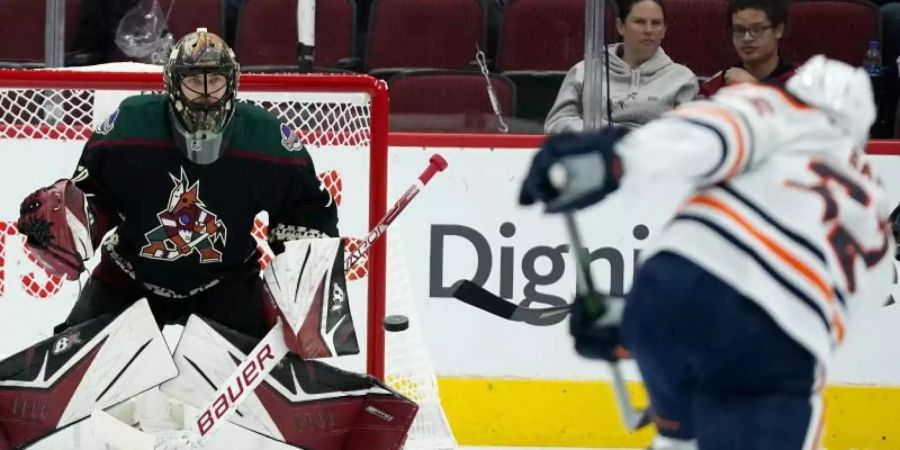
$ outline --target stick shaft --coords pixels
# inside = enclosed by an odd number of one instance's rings
[[[641,411],[635,408],[628,392],[619,362],[610,362],[609,367],[612,377],[614,392],[618,408],[627,428],[632,431],[648,423],[647,411]],[[581,280],[578,284],[579,293],[585,297],[599,295],[596,290],[590,270],[590,261],[573,213],[564,213],[566,225],[572,244],[575,248],[573,252],[576,256],[576,262]]]
[[[212,401],[201,411],[195,421],[196,429],[200,436],[200,440],[204,441],[216,431],[244,401],[263,381],[268,374],[288,352],[280,319],[238,366],[233,372],[219,387],[215,393]],[[231,398],[228,393],[229,389],[239,394]],[[222,404],[229,405],[223,412],[218,406]],[[244,383],[243,389],[231,389]],[[245,375],[256,373],[255,377]]]
[[[386,232],[387,228],[401,212],[405,209],[437,172],[444,170],[447,166],[446,161],[438,155],[434,155],[431,159],[428,166],[419,176],[395,204],[389,209],[385,215],[373,229],[369,231],[364,240],[357,249],[350,253],[345,260],[345,271],[349,271],[364,255],[368,253],[370,247]]]
[[[570,236],[571,243],[574,248],[572,250],[576,258],[576,264],[578,272],[577,283],[578,292],[583,295],[596,291],[590,271],[589,255],[587,253],[587,249],[584,247],[582,238],[572,213],[566,212],[564,216],[567,229]]]

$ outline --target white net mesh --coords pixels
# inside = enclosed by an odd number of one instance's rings
[[[76,90],[4,90],[0,96],[0,137],[12,139],[87,139],[91,133],[91,128],[94,97],[91,91],[75,89]]]
[[[387,315],[402,315],[410,318],[410,324],[407,330],[397,333],[388,333],[386,337],[386,358],[385,381],[400,392],[418,403],[420,408],[418,417],[428,419],[414,421],[406,449],[444,449],[457,448],[437,394],[438,388],[434,370],[424,371],[419,367],[433,367],[423,337],[423,333],[411,292],[403,250],[402,237],[398,233],[388,236],[388,268],[387,293],[386,298],[390,299],[387,305]]]
[[[342,82],[350,79],[359,85],[359,77],[333,76],[333,91],[318,76],[314,88],[306,87],[302,75],[291,78],[291,88],[274,91],[266,76],[242,75],[240,100],[255,103],[270,111],[294,129],[313,156],[321,180],[339,206],[342,235],[348,236],[348,249],[352,249],[368,231],[370,167],[373,153],[372,114],[388,114],[376,109],[369,89],[348,89]],[[115,75],[105,74],[102,78],[109,84],[100,83],[89,73],[65,75],[56,73],[49,85],[64,85],[64,89],[47,88],[36,81],[26,88],[8,88],[9,82],[0,72],[0,142],[11,140],[51,140],[71,143],[77,153],[96,127],[114,110],[122,99],[135,94],[158,92],[151,77],[144,87],[132,82],[125,88],[120,88]],[[388,246],[387,277],[376,282],[387,286],[389,303],[385,305],[388,314],[402,314],[410,318],[410,329],[400,333],[388,333],[384,351],[363,341],[367,354],[384,360],[386,382],[419,403],[421,408],[406,446],[407,449],[446,449],[457,448],[440,405],[435,374],[423,341],[417,314],[410,293],[401,251],[396,248],[400,239],[391,239]],[[362,259],[349,274],[348,281],[368,302],[374,297],[366,287],[369,276],[368,260]],[[3,275],[4,243],[15,237],[13,225],[0,223],[0,257],[0,293],[4,292]],[[262,238],[268,233],[266,220],[258,218],[254,232],[256,238]],[[35,295],[51,295],[49,288],[34,284]],[[356,322],[367,316],[355,311]],[[367,323],[365,327],[380,327],[381,323]],[[49,283],[61,284],[61,280],[50,278]],[[264,256],[260,264],[267,264],[270,257]],[[381,136],[380,143],[386,146],[386,136]]]
[[[95,109],[95,105],[109,105],[109,100],[99,100],[95,90],[69,89],[4,89],[0,97],[0,138],[17,139],[64,139],[83,140],[89,137],[96,120],[105,118],[103,107]],[[369,127],[370,105],[361,101],[365,94],[331,94],[329,101],[321,101],[322,94],[300,93],[261,94],[249,92],[241,95],[241,100],[256,104],[266,109],[297,131],[306,145],[317,147],[324,146],[349,146],[361,148],[369,148],[370,131]],[[113,94],[102,97],[120,100],[125,96]],[[143,90],[143,94],[160,92]],[[140,93],[132,91],[128,95]]]

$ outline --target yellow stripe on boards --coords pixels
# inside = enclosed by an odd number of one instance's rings
[[[900,386],[850,386],[836,385],[826,387],[825,397],[826,407],[826,418],[824,444],[830,450],[859,449],[885,449],[900,450]]]
[[[647,448],[652,438],[652,428],[631,434],[626,432],[619,418],[610,382],[604,381],[535,380],[479,378],[439,378],[439,385],[442,404],[457,440],[462,445],[582,447]],[[829,386],[826,390],[826,415],[825,446],[830,450],[857,449],[887,449],[900,450],[900,387],[852,386]],[[637,382],[628,384],[633,400],[640,405],[646,404],[646,394]]]
[[[439,378],[439,385],[442,404],[457,440],[464,445],[585,447],[603,446],[610,447],[646,447],[653,434],[648,429],[633,435],[627,434],[616,411],[611,385],[607,382],[465,378]],[[630,387],[637,404],[646,404],[646,396],[638,384],[634,383]]]

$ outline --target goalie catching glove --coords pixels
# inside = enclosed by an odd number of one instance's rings
[[[94,252],[91,231],[93,219],[84,193],[68,179],[61,179],[50,186],[38,190],[26,197],[20,207],[20,216],[17,223],[18,231],[26,236],[25,246],[32,252],[39,264],[49,273],[64,277],[69,280],[75,280],[85,268],[84,262],[92,257]]]

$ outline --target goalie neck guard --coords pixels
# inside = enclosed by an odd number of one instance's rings
[[[183,37],[174,47],[164,70],[165,87],[172,107],[173,130],[179,147],[188,159],[197,164],[208,164],[217,160],[221,152],[223,133],[233,117],[237,90],[239,67],[233,52],[219,36],[208,32],[204,27]]]

